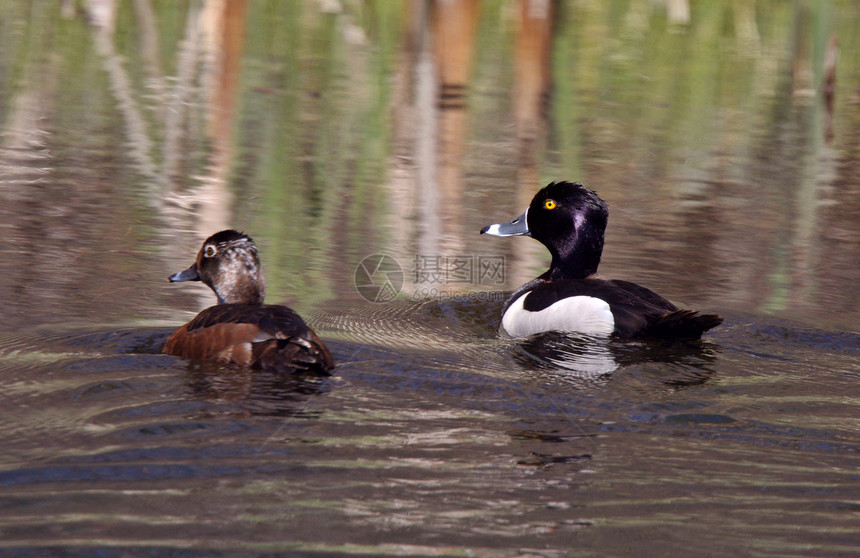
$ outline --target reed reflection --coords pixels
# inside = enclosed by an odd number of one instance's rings
[[[120,6],[117,2],[90,2],[87,6],[87,15],[94,33],[96,49],[117,100],[130,153],[150,192],[149,200],[169,230],[177,232],[188,231],[193,235],[169,235],[165,236],[166,254],[177,254],[190,249],[213,231],[229,227],[233,220],[234,199],[227,185],[234,160],[233,137],[236,115],[235,107],[244,38],[246,1],[209,1],[189,4],[175,58],[176,76],[165,74],[158,55],[161,42],[153,6],[148,2],[134,2],[138,45],[148,91],[135,90],[136,77],[117,49],[117,19]],[[198,289],[198,304],[205,305],[206,289]],[[201,155],[204,164],[195,166]]]
[[[468,131],[468,92],[471,79],[479,3],[475,0],[468,0],[461,2],[432,2],[424,24],[421,59],[426,59],[432,51],[431,62],[425,66],[432,77],[432,81],[421,75],[416,84],[421,88],[431,88],[435,95],[419,92],[416,98],[425,103],[418,107],[422,122],[430,127],[418,131],[419,141],[432,141],[431,145],[424,147],[419,144],[418,158],[419,172],[418,190],[423,193],[422,216],[424,234],[418,245],[423,253],[444,255],[462,253],[464,236],[462,231],[464,190],[462,167],[464,145]]]
[[[472,129],[478,124],[472,120],[470,105],[474,57],[481,11],[478,1],[456,2],[428,2],[422,3],[418,16],[416,68],[413,73],[416,92],[415,183],[420,225],[417,247],[420,253],[441,256],[464,254],[470,248],[481,252],[476,243],[470,242],[473,231],[464,228],[470,217],[466,193],[469,187],[464,176],[464,156]],[[514,85],[510,101],[510,119],[513,125],[516,147],[515,162],[518,199],[526,205],[539,178],[538,166],[547,129],[547,105],[551,84],[550,63],[553,3],[546,0],[531,0],[518,3],[514,13],[516,30],[513,48],[515,60]],[[540,250],[527,246],[514,248],[515,260],[526,260],[533,265],[509,265],[510,269],[529,269],[538,265]],[[517,283],[521,277],[510,277],[508,285]]]
[[[613,206],[605,268],[658,286],[670,297],[710,306],[717,302],[764,312],[790,312],[793,307],[822,311],[821,300],[858,311],[853,269],[856,258],[856,133],[857,39],[849,31],[856,15],[843,4],[793,6],[764,1],[726,6],[681,0],[598,4],[524,0],[520,2],[310,3],[207,0],[180,5],[105,0],[62,4],[38,17],[12,2],[5,4],[1,57],[10,77],[3,84],[3,219],[17,247],[3,252],[12,269],[0,282],[6,299],[63,300],[108,316],[110,304],[88,304],[104,291],[107,268],[128,270],[109,292],[135,291],[128,278],[161,277],[210,232],[236,226],[258,237],[272,255],[271,292],[277,300],[296,297],[299,309],[334,300],[361,302],[352,282],[357,264],[373,252],[392,255],[408,271],[415,256],[500,255],[508,258],[504,289],[520,285],[542,267],[546,254],[533,242],[491,248],[475,233],[491,214],[505,216],[520,212],[534,190],[552,179],[575,179],[597,190]],[[151,314],[177,296],[158,284],[129,305],[128,315]],[[492,288],[469,283],[443,285],[456,292]],[[44,271],[35,279],[18,272],[28,265]],[[65,44],[50,40],[62,25]],[[410,297],[418,286],[414,280],[402,290]],[[766,26],[757,15],[766,11],[774,16]],[[207,303],[203,288],[195,310]]]

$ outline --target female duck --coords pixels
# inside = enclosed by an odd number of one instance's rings
[[[169,337],[164,348],[164,353],[194,360],[212,360],[274,371],[326,373],[334,367],[331,354],[316,335],[293,310],[284,306],[263,304],[265,291],[264,280],[255,244],[249,236],[233,230],[225,230],[211,236],[203,244],[194,263],[187,269],[169,277],[169,282],[201,281],[211,288],[217,296],[218,304],[202,311],[190,322],[176,329]]]
[[[627,338],[660,338],[697,339],[706,331],[720,324],[724,318],[714,314],[700,314],[693,310],[682,310],[650,290],[630,282],[598,278],[596,274],[604,243],[604,234],[608,218],[608,206],[595,193],[580,184],[567,182],[553,182],[538,192],[523,215],[508,223],[489,225],[480,232],[498,236],[524,235],[533,237],[549,248],[552,258],[549,270],[517,289],[506,303],[503,311],[502,328],[514,338],[550,331],[576,332],[593,335]]]

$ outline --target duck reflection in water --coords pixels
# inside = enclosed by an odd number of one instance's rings
[[[704,383],[715,373],[711,366],[717,359],[720,346],[699,340],[626,340],[602,338],[583,334],[551,331],[513,340],[517,347],[513,352],[513,358],[520,366],[539,372],[544,381],[561,382],[581,387],[600,385],[609,380],[611,373],[622,368],[647,366],[659,362],[659,368],[647,373],[662,383],[674,389]]]
[[[168,338],[163,353],[202,362],[211,361],[279,373],[306,373],[326,375],[335,367],[332,357],[327,348],[296,312],[285,306],[263,304],[265,285],[256,246],[250,237],[234,230],[225,230],[212,235],[203,244],[194,263],[187,269],[169,277],[170,282],[201,281],[214,291],[218,301],[216,305],[202,311],[190,322],[176,329]]]
[[[238,417],[255,416],[306,417],[314,416],[318,412],[306,409],[308,398],[326,393],[331,387],[327,377],[316,374],[285,374],[281,372],[223,365],[217,362],[190,362],[183,379],[193,396],[199,400],[208,402],[202,410],[205,414]]]

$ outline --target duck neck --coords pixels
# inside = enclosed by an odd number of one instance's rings
[[[602,253],[603,243],[603,236],[594,234],[580,234],[571,242],[557,248],[550,248],[552,259],[549,270],[540,277],[548,281],[567,279],[581,279],[596,274]]]
[[[225,281],[223,285],[216,286],[210,285],[218,300],[218,304],[249,304],[258,305],[263,304],[265,293],[265,284],[261,274],[254,280],[247,275],[232,281]]]

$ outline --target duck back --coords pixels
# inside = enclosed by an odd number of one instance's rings
[[[278,305],[220,304],[202,311],[189,323],[179,328],[168,338],[164,350],[167,354],[200,361],[213,360],[232,363],[253,368],[289,372],[302,371],[326,373],[333,368],[333,357],[316,335],[292,309]]]

